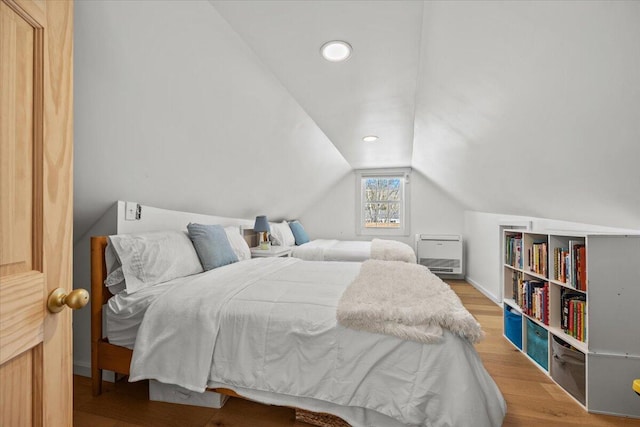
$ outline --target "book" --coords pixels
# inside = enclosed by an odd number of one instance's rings
[[[578,301],[585,302],[586,296],[582,293],[568,289],[563,289],[561,295],[561,302],[560,306],[561,312],[561,328],[566,333],[573,336],[573,334],[575,327],[577,313],[574,313],[575,307],[575,302]]]
[[[586,246],[582,245],[578,250],[578,255],[580,259],[580,263],[581,267],[579,274],[580,289],[587,292],[587,267],[586,250]]]
[[[547,275],[547,263],[548,265],[547,256],[547,241],[541,242],[534,242],[529,250],[529,270],[537,274],[545,276]]]
[[[577,284],[578,280],[577,276],[577,261],[579,250],[579,248],[584,246],[583,241],[569,240],[569,258],[568,260],[569,264],[567,282],[569,284],[576,289],[580,289]]]
[[[507,235],[505,238],[505,260],[506,264],[510,265],[517,268],[522,268],[523,261],[522,256],[522,235]]]

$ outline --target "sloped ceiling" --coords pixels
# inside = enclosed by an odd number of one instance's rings
[[[354,168],[404,166],[411,164],[417,74],[419,62],[423,3],[418,1],[380,2],[358,1],[213,1],[214,6],[274,73]],[[331,63],[321,57],[320,48],[325,42],[338,39],[348,41],[354,48],[352,56],[344,63]],[[376,135],[381,138],[376,144],[364,144],[361,138],[366,135]]]
[[[640,229],[640,42],[640,2],[537,2],[301,1],[210,1],[213,5],[322,130],[353,168],[410,166],[471,210],[552,218],[580,222]],[[352,57],[343,63],[327,63],[320,58],[320,45],[335,38],[347,41],[355,48]],[[381,137],[375,144],[365,144],[360,139],[369,133]]]
[[[271,219],[297,217],[352,169],[327,137],[271,72],[254,54],[207,1],[144,1],[84,1],[75,3],[74,68],[74,237],[77,242],[116,200],[126,200],[168,209],[242,218],[265,214]]]

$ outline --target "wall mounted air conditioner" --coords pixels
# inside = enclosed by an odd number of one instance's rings
[[[442,235],[418,234],[416,237],[416,251],[419,264],[426,266],[429,270],[435,274],[444,274],[463,275],[463,245],[462,236],[458,235]]]

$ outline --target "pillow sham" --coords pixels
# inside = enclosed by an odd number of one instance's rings
[[[109,242],[117,258],[121,265],[127,293],[131,294],[145,288],[177,278],[199,273],[203,270],[194,247],[186,234],[182,231],[164,231],[135,234],[109,236]]]
[[[272,245],[281,246],[282,246],[281,239],[281,238],[278,227],[278,223],[271,223],[270,221],[269,226],[270,229],[269,236]]]
[[[251,252],[249,246],[242,235],[241,230],[239,226],[228,226],[224,228],[229,242],[235,254],[239,261],[246,260],[251,258]]]
[[[270,223],[272,242],[273,240],[274,245],[283,246],[291,246],[295,245],[295,239],[293,234],[286,220],[281,223]]]
[[[125,290],[126,286],[121,264],[119,262],[111,244],[108,241],[105,251],[105,260],[107,277],[105,279],[104,284],[112,295],[115,295]]]
[[[309,238],[306,232],[303,227],[299,221],[296,220],[289,223],[291,231],[294,236],[296,245],[300,245],[309,242]]]
[[[189,235],[202,266],[206,271],[226,265],[237,262],[238,258],[234,252],[225,231],[223,227],[219,225],[207,225],[190,223],[187,227]]]
[[[105,279],[104,283],[108,290],[113,296],[125,290],[126,289],[126,285],[122,267],[120,266],[109,274]]]

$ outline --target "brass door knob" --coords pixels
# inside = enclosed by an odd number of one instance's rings
[[[47,303],[48,310],[53,313],[61,312],[65,305],[73,309],[78,309],[84,307],[89,300],[89,293],[84,289],[80,288],[74,290],[68,294],[66,292],[63,288],[57,288],[49,295]]]

